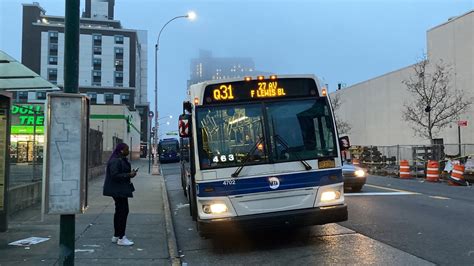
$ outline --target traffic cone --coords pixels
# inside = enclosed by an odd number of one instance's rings
[[[464,178],[463,173],[464,175],[465,165],[455,164],[452,171],[448,181],[449,185],[458,186],[467,186],[467,183]]]
[[[429,160],[427,164],[426,175],[426,181],[433,182],[439,182],[439,161]]]
[[[400,166],[399,177],[402,179],[407,179],[411,178],[410,169],[410,168],[408,160],[401,160],[400,162]]]

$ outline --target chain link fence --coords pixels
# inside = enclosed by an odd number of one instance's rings
[[[361,166],[367,168],[369,173],[383,175],[398,175],[400,162],[402,160],[408,160],[411,171],[417,176],[425,176],[426,163],[430,160],[438,161],[440,166],[440,171],[443,171],[448,160],[458,160],[463,164],[474,156],[474,144],[434,144],[432,145],[404,145],[382,146],[352,146],[350,149],[351,157],[359,160]]]

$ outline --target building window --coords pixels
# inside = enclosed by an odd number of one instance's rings
[[[113,104],[113,102],[114,94],[112,93],[105,93],[104,95],[106,105],[107,104]]]
[[[49,55],[52,56],[57,56],[58,54],[58,44],[56,43],[50,43],[49,48]]]
[[[90,103],[93,104],[97,104],[97,93],[93,92],[87,92],[87,95],[90,99]]]
[[[115,60],[115,71],[123,71],[123,60]]]
[[[48,61],[49,64],[52,65],[57,65],[58,63],[58,57],[56,56],[49,56]]]
[[[58,42],[58,32],[54,31],[49,31],[51,32],[48,32],[49,37],[49,41],[50,43],[54,43],[57,44]]]
[[[93,45],[96,46],[101,46],[102,44],[102,37],[103,36],[99,35],[94,34],[93,36],[92,34],[93,41]]]
[[[115,79],[114,77],[114,82],[116,87],[122,87],[123,85],[123,72],[115,72],[114,75]]]
[[[101,55],[101,51],[102,51],[101,47],[93,47],[93,54],[96,55]]]
[[[48,69],[48,81],[54,84],[57,84],[57,69]]]
[[[46,92],[44,91],[40,91],[36,92],[36,98],[39,100],[45,100],[46,98]]]
[[[121,95],[121,103],[126,105],[130,104],[130,94],[128,93],[124,93],[122,94]]]
[[[28,100],[28,92],[26,91],[22,91],[18,92],[18,102],[22,103],[26,103]]]
[[[94,58],[93,61],[93,70],[101,70],[101,59],[99,58]]]
[[[123,59],[123,48],[117,47],[115,49],[115,59]]]
[[[115,38],[115,44],[123,44],[124,37],[120,35],[116,35]]]
[[[100,86],[101,84],[101,71],[99,71],[93,70],[92,73],[92,85],[95,86]]]

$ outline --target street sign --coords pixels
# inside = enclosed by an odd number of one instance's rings
[[[466,120],[462,120],[458,121],[458,126],[463,127],[467,127],[468,123],[468,121]]]

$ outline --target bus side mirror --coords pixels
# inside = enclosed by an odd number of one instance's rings
[[[191,102],[187,101],[185,102],[183,102],[183,109],[189,113],[192,113],[192,107]]]
[[[345,137],[340,137],[339,139],[339,143],[340,149],[341,151],[346,150],[348,150],[349,149],[351,145],[350,144],[349,137],[347,136],[343,136]]]
[[[191,115],[187,114],[183,114],[179,116],[179,136],[182,138],[188,138],[190,134],[189,133],[190,129],[188,128],[190,127]]]

